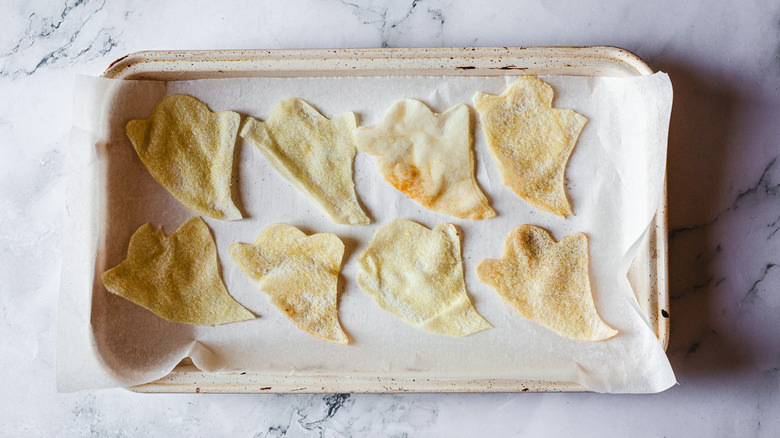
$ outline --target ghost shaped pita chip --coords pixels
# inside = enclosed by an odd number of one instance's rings
[[[180,226],[171,236],[166,237],[161,229],[157,229],[146,223],[131,236],[126,260],[103,274],[103,283],[109,291],[145,308],[168,321],[196,325],[211,326],[253,319],[254,315],[230,296],[220,277],[216,246],[207,226],[200,217],[193,217]]]
[[[536,322],[562,336],[576,340],[597,341],[610,338],[618,332],[607,325],[599,318],[592,296],[588,273],[588,237],[582,233],[568,235],[556,243],[546,230],[529,225],[522,225],[514,229],[506,239],[503,256],[499,259],[485,259],[476,267],[479,280],[495,289],[501,298],[523,317]]]
[[[552,108],[553,91],[550,85],[532,76],[526,76],[518,79],[499,96],[477,92],[473,100],[480,117],[490,150],[498,165],[504,184],[534,207],[545,210],[564,217],[573,213],[565,192],[565,167],[581,132],[588,119],[569,109]]]
[[[243,217],[231,199],[231,178],[234,147],[240,121],[239,114],[231,111],[211,112],[206,105],[194,97],[183,95],[173,95],[165,98],[160,102],[148,119],[130,121],[126,127],[126,133],[140,158],[153,177],[179,201],[196,213],[222,220],[237,220]]]
[[[434,333],[461,337],[493,327],[475,311],[467,295],[464,280],[459,237],[454,226],[450,224],[440,224],[432,230],[409,220],[396,219],[376,231],[368,247],[357,260],[359,264],[357,282],[374,299],[378,306],[408,323]]]
[[[480,219],[494,217],[495,213],[480,189],[474,176],[474,156],[471,147],[470,118],[468,106],[460,104],[441,114],[434,113],[422,102],[411,99],[405,99],[395,103],[386,113],[381,123],[373,128],[361,127],[354,131],[357,149],[375,156],[377,165],[384,178],[397,189],[427,208],[437,212],[461,218]]]
[[[256,283],[260,290],[268,294],[269,300],[297,326],[307,333],[338,344],[347,344],[349,340],[339,324],[337,304],[337,282],[345,246],[335,234],[319,233],[307,236],[295,227],[285,224],[274,224],[263,230],[253,244],[234,243],[230,247],[231,258],[241,269],[244,274]]]
[[[358,203],[352,176],[353,161],[356,152],[351,132],[356,126],[355,115],[349,111],[331,120],[325,117],[303,100],[296,98],[281,100],[272,109],[269,119],[264,122],[248,117],[239,135],[255,145],[278,172],[325,212],[334,222],[342,224],[368,224],[370,220]]]

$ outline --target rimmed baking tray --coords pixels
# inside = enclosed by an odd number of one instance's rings
[[[646,63],[630,52],[615,47],[495,47],[488,48],[351,49],[206,51],[166,51],[140,52],[128,55],[113,62],[101,76],[114,79],[177,80],[240,77],[274,77],[436,75],[443,76],[564,75],[623,77],[649,75],[654,72]],[[500,379],[463,380],[459,379],[326,376],[279,376],[245,372],[239,373],[211,374],[200,371],[188,360],[184,360],[168,375],[154,382],[128,388],[140,392],[473,392],[499,392],[584,391],[583,387],[574,383]],[[667,236],[666,187],[645,239],[627,274],[645,318],[665,349],[668,344],[669,328],[667,266]]]

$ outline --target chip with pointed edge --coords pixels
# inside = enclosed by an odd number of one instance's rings
[[[387,181],[400,191],[430,210],[457,217],[476,220],[494,217],[495,213],[478,185],[474,175],[474,156],[471,146],[470,116],[468,107],[461,103],[440,114],[434,113],[422,102],[412,99],[403,99],[391,105],[380,124],[373,128],[361,127],[353,132],[358,150],[375,156],[378,169]]]
[[[595,306],[591,290],[588,272],[589,257],[587,236],[583,233],[570,234],[557,243],[546,230],[530,225],[521,225],[511,231],[506,240],[502,257],[498,259],[485,259],[476,268],[479,279],[492,287],[505,302],[524,318],[534,321],[562,336],[576,340],[599,341],[614,337],[618,332],[602,321]]]
[[[567,163],[582,130],[587,122],[587,118],[569,109],[552,108],[553,91],[550,85],[532,76],[525,76],[517,80],[499,96],[478,92],[472,98],[480,118],[490,151],[497,163],[504,184],[534,207],[565,217],[573,213],[565,192],[565,171]]]
[[[466,336],[492,327],[474,308],[466,292],[461,256],[460,240],[453,224],[440,224],[431,230],[420,224],[404,219],[396,219],[377,230],[366,249],[357,260],[359,264],[357,282],[375,301],[379,307],[408,323],[434,333],[460,337]]]
[[[216,246],[206,223],[198,216],[185,221],[171,236],[166,237],[161,228],[156,229],[148,223],[142,226],[131,236],[126,259],[103,274],[102,279],[107,290],[147,309],[166,320],[193,325],[211,326],[254,319],[255,316],[231,297],[221,279]]]
[[[346,112],[332,119],[327,118],[306,102],[298,98],[280,100],[272,109],[270,117],[264,122],[248,117],[239,135],[254,144],[277,171],[331,218],[335,222],[341,224],[369,224],[370,220],[359,204],[353,180],[353,162],[356,151],[351,131],[357,127],[354,113]]]
[[[238,220],[243,217],[231,198],[231,178],[235,143],[240,121],[239,114],[231,111],[211,112],[206,104],[193,97],[185,95],[173,95],[163,98],[148,119],[132,120],[126,125],[126,133],[141,160],[152,176],[178,200],[196,213],[222,220]]]
[[[342,241],[333,233],[317,233],[309,236],[291,225],[281,223],[272,225],[263,230],[253,244],[233,243],[230,247],[230,256],[246,276],[256,283],[259,289],[267,294],[270,302],[302,330],[310,334],[337,344],[348,344],[348,338],[342,329],[338,319],[337,292],[338,277],[345,247]]]

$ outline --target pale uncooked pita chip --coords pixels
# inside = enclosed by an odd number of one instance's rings
[[[345,246],[335,234],[319,233],[307,236],[295,227],[285,224],[274,224],[263,230],[253,244],[234,243],[230,247],[231,258],[241,269],[244,274],[256,283],[260,290],[268,294],[269,300],[299,328],[310,334],[338,344],[347,344],[349,340],[339,324],[337,304],[337,282]]]
[[[474,156],[471,147],[470,117],[468,107],[460,103],[441,114],[434,113],[422,102],[411,99],[405,99],[397,102],[387,111],[381,123],[373,128],[360,128],[354,131],[356,146],[360,150],[375,156],[379,170],[390,184],[428,209],[460,218],[479,219],[494,217],[495,213],[480,189],[474,176]]]
[[[254,315],[230,296],[220,277],[216,246],[206,223],[199,217],[193,217],[180,226],[171,236],[166,237],[161,229],[157,229],[146,223],[131,236],[126,260],[103,274],[103,282],[108,290],[137,304],[170,321],[196,325],[211,326],[253,319]]]
[[[194,97],[183,95],[173,95],[165,98],[160,102],[148,119],[130,121],[126,127],[126,133],[140,158],[153,177],[177,199],[196,213],[222,220],[237,220],[243,217],[231,199],[231,178],[234,147],[240,121],[239,114],[231,111],[211,112],[206,105]]]
[[[553,91],[550,85],[534,77],[528,76],[518,79],[499,96],[477,92],[473,100],[480,117],[490,150],[498,164],[504,184],[534,207],[563,216],[573,214],[565,192],[565,167],[580,134],[588,119],[569,109],[552,108]]]
[[[334,222],[342,224],[368,224],[370,220],[358,203],[352,176],[353,162],[356,151],[352,137],[352,130],[357,127],[354,113],[346,112],[332,120],[325,117],[303,100],[296,98],[281,100],[272,109],[269,119],[264,122],[248,117],[239,135],[255,144],[277,171],[324,211]]]
[[[458,234],[453,224],[440,224],[432,230],[409,220],[396,219],[377,230],[366,249],[358,259],[359,268],[357,279],[360,286],[373,297],[378,306],[406,322],[434,333],[455,336],[465,336],[493,327],[475,311],[466,293]]]
[[[477,267],[477,273],[480,280],[495,289],[501,298],[523,317],[536,322],[565,337],[577,340],[596,341],[608,339],[618,332],[607,325],[599,318],[592,296],[588,272],[588,237],[582,233],[568,235],[556,243],[546,230],[529,225],[522,225],[514,229],[507,238],[501,259],[485,259]]]

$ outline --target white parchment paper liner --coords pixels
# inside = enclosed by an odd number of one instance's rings
[[[335,225],[272,169],[256,149],[239,138],[236,147],[234,173],[237,204],[247,219],[233,223],[205,218],[217,242],[223,277],[231,295],[259,316],[256,320],[210,328],[170,323],[105,290],[100,279],[102,272],[125,259],[129,238],[138,227],[148,222],[171,233],[192,214],[154,181],[136,155],[123,130],[128,120],[147,117],[165,94],[190,94],[207,103],[213,111],[231,110],[265,120],[276,101],[292,96],[304,98],[328,116],[354,110],[364,126],[376,126],[386,109],[399,98],[417,98],[439,113],[458,103],[469,103],[476,90],[499,94],[515,79],[508,77],[393,77],[216,79],[178,82],[128,81],[83,77],[77,79],[72,135],[69,144],[66,232],[60,302],[58,350],[58,388],[63,391],[136,385],[166,376],[183,357],[190,356],[198,367],[208,372],[246,371],[277,375],[333,375],[473,379],[503,379],[572,381],[598,392],[659,392],[676,383],[668,359],[643,317],[625,275],[662,195],[672,92],[668,75],[661,73],[632,78],[540,77],[555,87],[554,107],[573,109],[589,118],[567,167],[567,190],[576,215],[565,219],[534,209],[503,186],[472,107],[478,180],[499,217],[481,221],[462,220],[428,211],[387,184],[377,172],[372,157],[359,152],[354,165],[358,195],[374,222],[367,226]],[[461,233],[467,289],[478,311],[496,327],[462,339],[426,333],[379,309],[355,283],[355,259],[378,227],[397,217],[409,218],[430,227],[446,221],[457,225]],[[484,258],[499,258],[508,231],[524,222],[546,228],[558,239],[575,232],[586,232],[590,242],[590,274],[596,304],[602,318],[621,333],[606,342],[571,341],[515,314],[492,289],[478,281],[473,268]],[[277,222],[287,222],[309,232],[334,232],[347,246],[340,282],[340,320],[350,338],[350,346],[335,345],[303,333],[276,310],[229,258],[227,248],[233,242],[252,242],[263,228]]]

